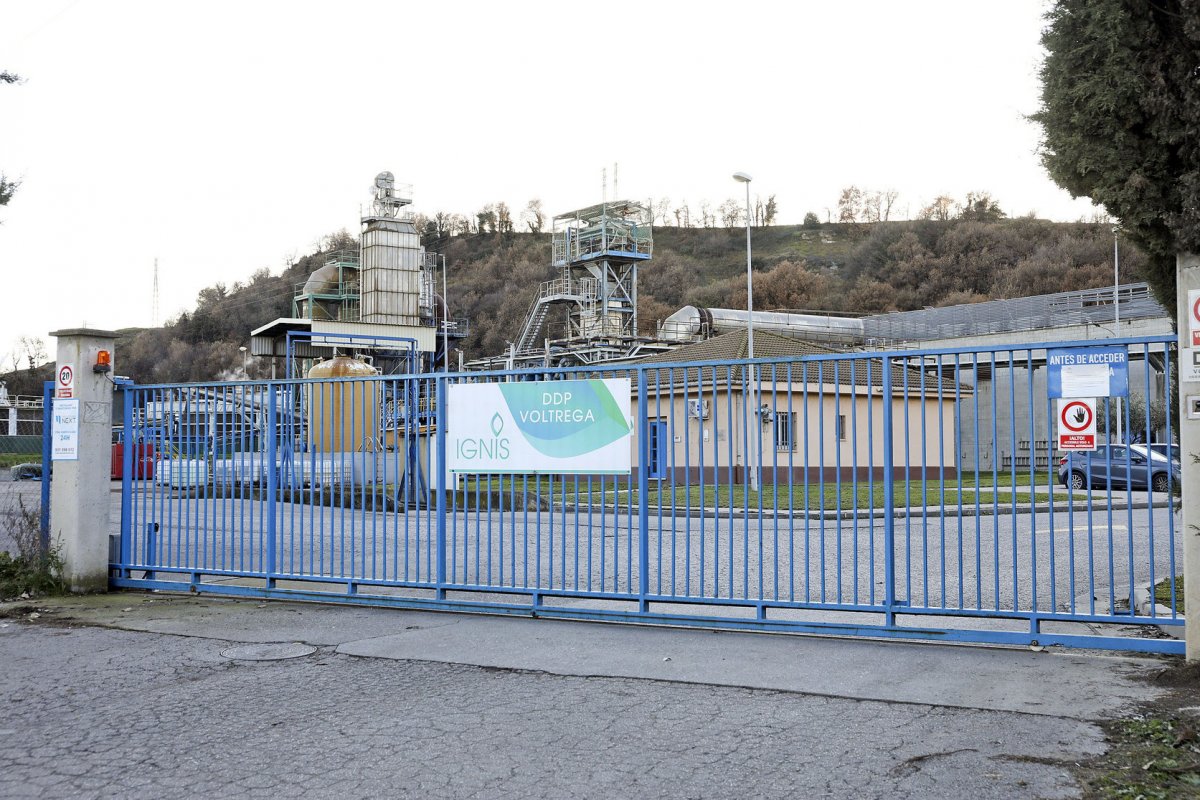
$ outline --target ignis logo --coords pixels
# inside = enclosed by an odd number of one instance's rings
[[[465,438],[456,440],[456,452],[458,457],[465,460],[494,459],[507,459],[510,455],[510,440],[506,437],[500,437],[504,427],[504,420],[497,412],[492,418],[490,425],[493,437],[489,438]]]

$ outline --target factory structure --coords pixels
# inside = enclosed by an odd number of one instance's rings
[[[445,257],[425,251],[408,208],[412,201],[412,186],[397,184],[390,171],[375,176],[371,209],[361,219],[360,250],[336,252],[295,291],[291,316],[274,320],[251,332],[250,355],[270,358],[275,377],[331,377],[341,373],[306,375],[313,362],[337,358],[357,360],[381,374],[422,373],[447,364],[451,348],[469,333],[465,319],[451,319],[437,279],[445,282]]]
[[[415,497],[425,485],[430,462],[429,437],[439,416],[431,380],[323,382],[318,379],[486,370],[530,371],[559,367],[595,368],[596,372],[641,364],[661,364],[746,359],[749,313],[743,309],[683,307],[646,333],[638,318],[638,274],[653,258],[653,233],[648,206],[627,200],[608,201],[553,217],[551,259],[558,276],[537,286],[517,337],[506,350],[463,364],[450,355],[468,331],[468,321],[451,317],[445,295],[445,259],[424,249],[410,211],[413,192],[385,171],[375,178],[370,209],[362,217],[359,251],[334,253],[295,290],[291,316],[268,322],[251,332],[250,355],[271,360],[273,378],[319,380],[304,384],[281,384],[279,457],[286,481],[308,484],[336,481],[339,470],[373,475],[381,452],[406,452],[398,485]],[[960,307],[858,317],[774,311],[753,312],[757,358],[796,358],[812,355],[984,344],[1020,346],[1053,338],[1108,338],[1116,310],[1110,293],[1092,290]],[[208,442],[207,460],[177,457],[158,464],[159,480],[184,485],[217,478],[222,451],[264,450],[266,390],[257,384],[237,393],[203,389],[141,409],[143,426],[175,429],[162,439]],[[959,397],[974,396],[969,408],[989,409],[991,396],[1025,397],[1046,381],[1044,358],[1022,357],[959,372],[936,360],[895,358],[892,386],[921,387],[920,395],[896,396],[895,401],[948,420],[955,415],[943,408],[952,384]],[[975,444],[970,424],[945,432],[941,463],[972,470],[1031,465],[1048,468],[1050,430],[997,431],[995,442]],[[834,414],[822,441],[809,444],[836,453],[848,448],[838,411],[823,408],[832,401],[867,406],[882,401],[882,373],[867,371],[847,382],[840,376],[815,386],[813,415]],[[778,450],[795,446],[795,410],[760,409],[749,386],[728,379],[716,395],[733,416],[758,417]],[[1155,333],[1171,322],[1143,284],[1120,287],[1120,315],[1128,335]],[[1131,355],[1131,384],[1152,387],[1152,401],[1166,396],[1161,355]],[[1049,424],[1036,409],[1017,409],[1014,419]],[[746,466],[748,443],[736,444],[738,464]],[[219,430],[242,432],[222,444]],[[651,426],[663,443],[667,435],[657,420]],[[980,452],[987,463],[967,463]],[[697,440],[695,450],[716,445]],[[251,470],[265,467],[251,458]]]

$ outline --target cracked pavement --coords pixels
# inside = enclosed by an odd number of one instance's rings
[[[0,620],[0,797],[456,797],[829,797],[1073,797],[1079,794],[1068,765],[1105,747],[1096,719],[1154,691],[1134,688],[1130,674],[1163,662],[1008,650],[653,629],[293,604],[222,601],[130,593],[39,602],[39,618],[30,621],[27,603]],[[1004,701],[984,695],[976,707],[954,686],[959,672],[990,669]],[[1021,712],[1021,688],[1068,695],[1066,704]],[[307,642],[280,660],[238,660],[227,654],[270,652],[269,643]],[[795,669],[790,683],[776,672],[737,671],[734,664],[772,660]],[[1090,706],[1070,702],[1111,683],[1114,696]],[[915,663],[935,689],[926,702],[912,686]],[[1042,686],[1062,675],[1082,675],[1077,687]],[[953,703],[933,699],[944,684]]]

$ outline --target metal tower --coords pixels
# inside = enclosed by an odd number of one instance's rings
[[[553,217],[553,265],[561,270],[558,278],[541,284],[515,346],[515,360],[547,359],[562,365],[589,364],[627,357],[637,344],[637,265],[651,258],[653,243],[650,212],[646,206],[628,201],[611,201]]]

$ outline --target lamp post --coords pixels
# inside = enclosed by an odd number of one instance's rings
[[[249,357],[248,352],[248,348],[245,346],[240,346],[239,349],[243,356],[243,370],[245,375],[247,379],[249,379],[248,366],[248,361]]]
[[[746,266],[747,288],[747,330],[748,358],[752,360],[755,358],[753,332],[753,289],[751,255],[751,223],[750,184],[753,178],[747,173],[739,171],[733,174],[734,181],[745,184],[746,192]],[[761,467],[761,428],[759,424],[759,413],[757,391],[757,371],[752,369],[750,376],[750,397],[753,410],[751,418],[754,422],[752,439],[753,449],[753,462],[749,466],[749,481],[751,490],[759,491],[759,471]]]

